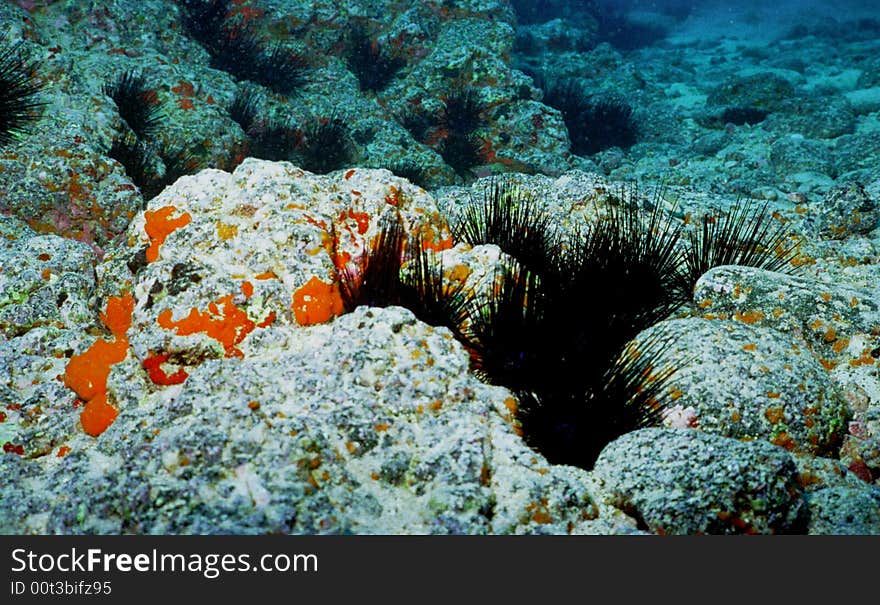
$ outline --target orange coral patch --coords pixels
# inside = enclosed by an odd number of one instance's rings
[[[308,282],[294,293],[292,307],[297,322],[301,325],[311,325],[325,322],[343,312],[343,302],[337,285],[325,283],[313,276]]]
[[[773,444],[784,448],[790,451],[794,450],[797,446],[795,440],[789,435],[785,432],[781,432],[771,440]]]
[[[142,366],[147,372],[152,382],[157,385],[166,386],[183,383],[188,377],[186,371],[180,368],[171,375],[166,374],[161,365],[169,360],[170,354],[157,354],[149,357],[142,362]]]
[[[265,328],[273,324],[276,318],[276,314],[274,311],[270,311],[270,312],[267,316],[261,323],[257,324],[257,328]]]
[[[390,193],[385,196],[385,202],[390,205],[397,207],[400,203],[400,190],[396,187],[394,185],[390,185],[389,188]]]
[[[435,241],[430,239],[423,240],[422,244],[423,250],[431,250],[436,252],[440,252],[452,248],[454,244],[453,238],[451,236],[447,238]]]
[[[115,337],[113,341],[102,339],[97,340],[84,352],[71,358],[66,368],[64,382],[67,387],[72,389],[80,398],[87,401],[106,391],[106,384],[111,366],[124,360],[127,354],[128,344],[125,334],[130,326],[134,300],[130,293],[122,297],[112,297],[108,300],[105,312],[100,315],[102,321]]]
[[[233,295],[229,295],[209,304],[209,310],[204,313],[192,307],[189,315],[179,320],[172,320],[172,310],[167,309],[159,314],[158,322],[161,327],[169,330],[176,329],[177,334],[183,336],[199,333],[203,333],[221,343],[225,350],[227,357],[243,355],[236,347],[256,326],[254,322],[248,318],[246,313],[233,304]],[[217,305],[222,305],[222,313]]]
[[[848,338],[838,338],[832,347],[832,350],[837,353],[841,353],[848,347],[850,342]]]
[[[765,416],[769,422],[773,425],[783,421],[785,417],[784,409],[780,407],[770,407],[765,410]]]
[[[150,239],[151,243],[146,253],[146,258],[148,262],[153,262],[158,259],[159,252],[159,248],[165,241],[168,235],[177,229],[187,225],[191,220],[191,216],[185,212],[179,217],[172,219],[171,216],[177,209],[173,206],[166,206],[154,211],[146,211],[145,216],[146,221],[145,228],[145,232]]]
[[[124,340],[117,340],[110,342],[100,338],[88,349],[84,352],[71,358],[66,368],[64,384],[71,389],[82,399],[87,401],[106,391],[106,385],[111,366],[124,360],[127,354],[128,343]]]
[[[173,86],[171,90],[175,93],[184,97],[192,97],[195,93],[195,89],[194,85],[190,82],[179,80],[178,86]]]
[[[124,337],[129,328],[134,307],[134,298],[130,293],[120,297],[112,297],[108,300],[105,312],[100,314],[100,319],[116,338]]]
[[[833,370],[837,365],[837,363],[831,360],[821,359],[819,359],[820,364],[827,370]]]
[[[84,430],[88,434],[95,437],[101,434],[113,423],[119,412],[108,402],[105,393],[101,393],[86,403],[85,407],[80,415],[80,420]]]
[[[337,271],[342,272],[345,268],[351,261],[351,254],[346,251],[343,251],[335,253],[333,261]]]
[[[757,311],[753,311],[739,312],[735,313],[734,318],[739,321],[749,324],[754,324],[759,322],[763,319],[764,315],[762,311],[755,310]]]
[[[515,415],[518,410],[518,402],[514,397],[509,397],[504,400],[504,404],[510,413]]]
[[[453,267],[449,273],[448,277],[451,280],[462,282],[466,281],[470,275],[471,271],[466,265],[460,264]]]
[[[339,222],[344,222],[347,218],[356,221],[358,234],[362,235],[366,233],[369,227],[369,214],[364,212],[356,212],[351,208],[346,211],[342,211],[339,217]]]

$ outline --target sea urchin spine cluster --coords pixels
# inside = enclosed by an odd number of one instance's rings
[[[666,408],[668,379],[675,373],[675,367],[654,367],[654,361],[670,343],[659,337],[636,346],[633,341],[639,332],[670,316],[684,302],[682,286],[696,280],[696,273],[727,262],[784,270],[791,257],[791,247],[780,247],[786,236],[785,229],[769,227],[765,210],[754,211],[748,204],[738,205],[733,212],[684,238],[681,229],[657,202],[645,216],[632,189],[609,199],[604,216],[566,237],[555,231],[531,194],[514,184],[495,181],[453,223],[454,238],[471,245],[496,244],[505,254],[491,295],[484,299],[460,287],[444,284],[440,256],[418,251],[418,246],[408,245],[399,219],[383,228],[357,271],[343,270],[341,277],[345,307],[403,305],[428,324],[447,326],[471,354],[472,370],[484,381],[509,388],[518,396],[518,417],[526,442],[553,463],[591,468],[606,444],[627,432],[661,423]]]

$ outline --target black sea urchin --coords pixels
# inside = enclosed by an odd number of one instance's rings
[[[232,102],[227,109],[229,113],[230,118],[238,124],[247,135],[257,123],[258,107],[263,97],[253,88],[246,88],[237,90]]]
[[[42,86],[35,75],[40,63],[25,61],[21,51],[21,43],[11,45],[0,45],[0,145],[6,145],[29,133],[31,127],[39,117],[40,111],[45,104],[37,98]]]
[[[543,455],[550,463],[576,466],[591,469],[602,450],[608,443],[629,432],[642,428],[660,425],[669,401],[667,385],[675,371],[674,367],[653,368],[652,360],[657,359],[668,344],[664,341],[655,340],[642,344],[640,349],[629,343],[603,372],[594,372],[587,375],[581,385],[584,390],[547,392],[521,391],[517,393],[518,404],[517,417],[521,422],[523,437],[528,445]]]
[[[627,149],[637,142],[638,134],[638,127],[633,117],[633,107],[617,97],[590,97],[585,94],[580,84],[572,79],[547,85],[543,102],[547,105],[559,110],[566,125],[571,143],[572,152],[577,155],[591,155],[612,147]]]
[[[113,100],[122,119],[135,135],[142,139],[152,138],[161,126],[161,111],[158,106],[159,100],[156,91],[148,87],[145,77],[139,72],[130,70],[121,74],[114,80],[104,85],[102,92]]]
[[[340,292],[345,309],[350,311],[361,305],[380,307],[398,304],[400,298],[401,284],[400,272],[405,241],[405,235],[400,219],[387,222],[360,259],[356,271],[346,266],[340,272]]]
[[[355,75],[359,83],[361,90],[375,92],[386,88],[397,73],[406,63],[401,58],[391,55],[379,45],[377,41],[371,37],[363,26],[356,25],[351,28],[347,41],[345,55],[348,67]]]
[[[460,176],[464,178],[470,176],[476,167],[485,163],[485,157],[483,151],[484,141],[475,134],[452,132],[439,143],[437,150],[446,163]]]
[[[276,43],[270,49],[249,26],[229,20],[230,0],[177,0],[181,10],[181,21],[188,34],[202,45],[210,56],[210,67],[224,71],[241,80],[248,80],[262,85],[280,94],[293,94],[306,80],[309,65],[304,54]]]
[[[749,266],[771,271],[791,272],[794,268],[791,262],[795,256],[797,247],[784,223],[776,221],[776,217],[768,211],[768,205],[759,206],[747,200],[739,200],[730,211],[719,216],[705,216],[699,227],[688,232],[686,238],[688,244],[684,257],[677,288],[682,301],[690,301],[695,284],[701,276],[714,267],[725,265]]]
[[[303,128],[303,138],[296,151],[295,160],[302,169],[319,174],[325,174],[343,167],[351,161],[353,156],[353,144],[348,125],[343,119],[334,114],[328,117],[320,118],[312,118]]]
[[[488,300],[468,304],[469,327],[462,338],[472,357],[474,371],[485,381],[509,387],[519,397],[519,414],[526,441],[553,461],[590,468],[599,452],[612,439],[641,426],[659,422],[663,408],[662,385],[672,370],[651,368],[658,347],[651,345],[636,353],[628,342],[645,328],[666,317],[678,306],[672,291],[680,258],[677,246],[681,234],[657,203],[648,215],[644,215],[632,190],[609,200],[605,214],[565,239],[549,232],[550,223],[533,209],[532,201],[507,184],[500,186],[480,200],[485,209],[469,209],[470,217],[460,220],[454,232],[481,244],[493,240],[508,253],[495,279],[497,286]]]
[[[554,245],[554,233],[548,216],[540,212],[534,195],[527,190],[509,181],[493,179],[480,196],[472,196],[470,202],[452,223],[452,232],[456,240],[466,242],[473,246],[484,244],[495,244],[530,270],[540,272],[548,268],[548,256]]]
[[[486,123],[483,116],[484,106],[480,99],[476,90],[470,87],[453,89],[445,98],[443,110],[440,117],[440,125],[450,133],[469,134]]]
[[[138,139],[131,133],[116,133],[107,155],[121,164],[127,176],[139,189],[144,200],[149,200],[161,191],[161,186],[157,184],[157,174],[156,170],[157,156],[151,147],[144,142]]]

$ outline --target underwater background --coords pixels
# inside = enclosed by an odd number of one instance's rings
[[[225,2],[221,8],[202,2],[4,2],[2,20],[6,43],[23,40],[29,58],[42,60],[38,77],[49,84],[41,98],[48,108],[30,143],[68,147],[71,138],[92,150],[83,157],[57,158],[37,183],[20,162],[3,159],[7,206],[35,225],[68,232],[100,247],[123,225],[140,198],[153,196],[176,177],[201,167],[232,168],[245,156],[294,160],[303,167],[324,172],[347,164],[387,168],[430,189],[509,171],[557,175],[573,168],[596,172],[614,179],[689,185],[708,191],[781,201],[792,195],[822,196],[833,184],[876,177],[877,16],[869,3],[790,2],[772,5],[714,2],[553,2],[538,2]],[[122,110],[103,91],[127,74],[130,94],[147,91],[153,120],[141,153],[125,143]],[[49,190],[70,188],[71,171],[79,175],[74,187],[99,197],[100,216],[85,216],[75,198],[70,208]],[[140,191],[107,191],[130,181]],[[328,120],[330,125],[306,137],[308,129]],[[117,161],[99,169],[96,156]]]
[[[871,1],[561,0],[0,0],[0,444],[0,531],[15,533],[880,533],[880,6]]]

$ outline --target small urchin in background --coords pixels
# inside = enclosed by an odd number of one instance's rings
[[[588,156],[615,147],[626,150],[638,142],[639,128],[634,118],[634,109],[621,97],[614,95],[588,95],[579,81],[572,79],[546,81],[541,75],[537,75],[536,84],[544,90],[543,103],[560,111],[571,141],[571,150],[575,155]]]
[[[159,99],[156,90],[149,88],[145,75],[132,69],[118,75],[115,79],[104,84],[102,92],[113,100],[121,118],[132,132],[140,139],[154,138],[161,128],[163,115],[159,106]]]
[[[22,54],[20,43],[10,45],[3,43],[0,47],[0,145],[8,145],[17,139],[30,133],[30,129],[39,118],[45,102],[39,99],[38,95],[43,86],[36,74],[39,65],[39,61],[27,61]]]

